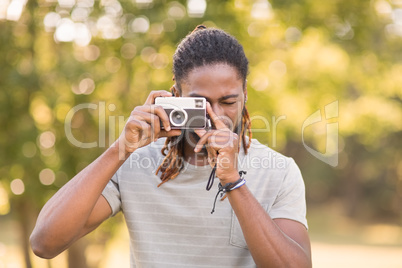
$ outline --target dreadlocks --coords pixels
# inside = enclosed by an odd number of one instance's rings
[[[184,38],[178,46],[173,58],[173,68],[174,78],[176,87],[181,95],[181,84],[188,76],[191,71],[198,67],[223,63],[227,64],[233,67],[237,70],[239,77],[243,82],[243,88],[245,89],[248,70],[248,61],[244,53],[243,48],[234,37],[221,30],[215,29],[208,29],[202,25],[198,25],[195,30]],[[161,173],[161,181],[160,185],[169,180],[174,178],[179,174],[183,167],[184,151],[184,140],[182,136],[176,137],[168,137],[161,151],[165,157],[162,163],[157,170],[155,174]],[[250,118],[246,107],[244,106],[241,119],[240,134],[241,143],[246,154],[250,145],[252,135],[251,130]],[[248,141],[245,140],[248,133]]]

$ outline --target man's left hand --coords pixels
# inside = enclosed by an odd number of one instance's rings
[[[216,175],[220,180],[222,185],[228,183],[237,181],[239,178],[237,167],[237,159],[239,148],[239,142],[238,135],[229,129],[215,113],[209,103],[207,103],[207,111],[216,129],[207,130],[203,129],[194,130],[200,138],[194,150],[196,153],[200,152],[204,145],[206,146],[208,153],[208,160],[213,163],[216,161]]]

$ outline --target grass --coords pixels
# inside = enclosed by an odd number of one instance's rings
[[[402,226],[394,224],[385,224],[361,222],[349,218],[344,216],[341,209],[336,204],[319,209],[310,209],[308,213],[309,227],[310,236],[312,243],[313,263],[313,267],[318,268],[384,268],[402,268]]]

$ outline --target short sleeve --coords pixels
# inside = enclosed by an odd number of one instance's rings
[[[277,196],[269,212],[272,219],[277,218],[284,218],[294,220],[302,223],[307,229],[308,227],[306,216],[305,186],[300,170],[292,158],[289,159],[288,166],[288,170],[283,180],[283,182],[280,188]]]
[[[118,176],[116,172],[108,183],[102,193],[102,194],[105,198],[109,204],[112,210],[112,216],[116,215],[121,209],[121,200],[118,182]]]

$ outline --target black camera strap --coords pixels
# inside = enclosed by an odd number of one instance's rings
[[[213,168],[209,177],[209,179],[207,183],[206,190],[209,191],[212,187],[214,183],[215,176],[216,170],[216,162]]]

